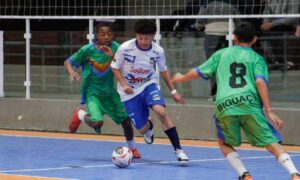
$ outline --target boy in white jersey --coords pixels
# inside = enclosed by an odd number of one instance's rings
[[[184,104],[184,101],[180,94],[175,90],[172,83],[170,83],[170,76],[165,61],[166,61],[163,48],[153,42],[156,31],[156,24],[151,20],[139,20],[135,25],[136,38],[125,42],[121,45],[115,55],[114,60],[111,65],[113,71],[118,81],[118,92],[121,97],[121,99],[124,103],[128,114],[137,130],[143,135],[146,143],[152,145],[154,136],[153,133],[153,126],[152,121],[148,120],[149,114],[149,106],[159,118],[162,123],[165,132],[169,138],[173,146],[179,162],[183,163],[187,163],[189,159],[181,148],[179,137],[173,121],[166,112],[165,103],[157,84],[158,82],[154,67],[157,64],[162,77],[169,88],[173,99],[178,103]]]
[[[281,138],[277,130],[267,121],[269,120],[279,129],[283,128],[283,122],[272,110],[267,88],[268,78],[267,66],[263,58],[251,49],[252,44],[256,43],[255,29],[249,22],[243,22],[237,26],[234,32],[235,36],[234,40],[236,45],[232,47],[222,49],[213,54],[205,63],[196,68],[191,70],[184,75],[177,74],[172,78],[172,82],[180,83],[195,79],[200,76],[206,79],[215,73],[217,82],[217,93],[215,111],[215,120],[219,145],[224,155],[239,175],[239,180],[252,180],[251,174],[247,171],[234,147],[241,145],[241,129],[243,129],[248,140],[254,146],[264,147],[275,156],[278,161],[290,174],[292,180],[300,180],[300,176],[290,157],[279,143],[281,142]],[[265,106],[266,117],[263,112],[261,104]]]

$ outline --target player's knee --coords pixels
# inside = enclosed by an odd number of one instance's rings
[[[167,114],[165,110],[158,110],[160,111],[156,111],[156,113],[159,118],[159,119],[163,120],[167,119]]]

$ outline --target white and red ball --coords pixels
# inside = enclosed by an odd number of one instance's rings
[[[124,168],[128,167],[131,164],[133,157],[132,151],[127,147],[123,146],[121,147],[117,147],[117,148],[113,150],[112,157],[112,161],[116,166],[120,168]]]

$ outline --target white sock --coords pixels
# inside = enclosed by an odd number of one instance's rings
[[[135,144],[135,140],[134,139],[129,141],[127,140],[126,142],[127,146],[131,149],[135,149],[136,148]]]
[[[78,116],[80,120],[84,122],[85,117],[87,114],[87,112],[81,109],[78,111]]]
[[[298,172],[293,162],[290,157],[287,153],[284,153],[279,156],[278,161],[290,174],[297,173],[298,173]]]
[[[242,176],[244,172],[247,172],[247,170],[243,164],[240,158],[238,153],[236,152],[233,152],[229,153],[226,157],[226,158],[234,169],[238,172],[239,176]]]

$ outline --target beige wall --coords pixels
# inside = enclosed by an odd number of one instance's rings
[[[68,122],[73,113],[73,109],[77,106],[78,102],[74,100],[56,100],[34,99],[29,100],[10,98],[0,98],[0,115],[1,119],[0,124],[0,128],[5,129],[37,130],[48,131],[68,132]],[[214,122],[212,118],[213,108],[211,105],[188,105],[184,106],[174,105],[168,105],[168,111],[175,121],[181,138],[187,139],[216,140]],[[285,144],[300,145],[299,116],[299,110],[286,109],[284,110],[276,110],[280,116],[285,118],[286,125],[285,129],[281,132]],[[116,126],[111,120],[106,119],[102,132],[104,134],[114,134],[121,135],[122,131],[121,127]],[[156,117],[153,115],[155,122],[155,137],[166,137]],[[79,128],[78,132],[83,133],[94,133],[92,129],[83,124]]]

